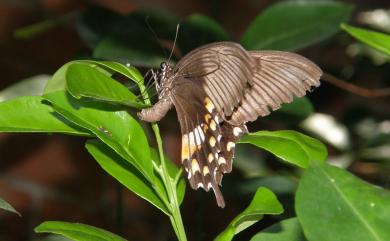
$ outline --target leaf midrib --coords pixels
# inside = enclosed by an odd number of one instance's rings
[[[363,218],[355,207],[347,198],[344,194],[335,183],[331,181],[332,179],[326,172],[326,171],[321,168],[320,169],[322,173],[328,178],[331,184],[340,195],[342,198],[347,204],[347,206],[349,206],[353,212],[358,218],[364,226],[366,226],[368,230],[376,240],[380,241],[384,241],[378,235],[372,228],[367,221]]]

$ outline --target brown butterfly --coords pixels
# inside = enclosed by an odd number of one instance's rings
[[[321,69],[312,62],[304,57],[293,53],[277,51],[246,51],[241,45],[231,42],[219,42],[202,46],[190,52],[173,67],[163,61],[157,76],[157,89],[159,101],[153,106],[138,113],[140,119],[150,122],[155,122],[163,118],[171,107],[175,106],[180,124],[182,135],[182,144],[181,159],[188,176],[189,183],[193,189],[202,188],[207,191],[213,189],[219,207],[225,207],[225,201],[219,188],[224,173],[232,172],[232,161],[234,154],[235,144],[241,136],[247,132],[246,122],[255,120],[260,116],[266,116],[273,110],[278,109],[282,103],[288,103],[292,101],[294,96],[300,97],[313,87],[319,86],[319,80],[322,73]]]

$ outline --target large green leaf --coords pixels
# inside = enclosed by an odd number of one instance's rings
[[[141,11],[134,12],[127,16],[120,22],[113,26],[112,30],[109,34],[105,35],[94,50],[93,54],[95,58],[117,61],[123,63],[130,63],[133,65],[138,65],[150,67],[156,67],[160,65],[160,63],[168,58],[168,54],[169,50],[165,50],[159,42],[159,38],[165,38],[173,41],[175,34],[175,28],[178,21],[176,17],[161,11],[143,10]],[[148,23],[153,29],[155,30],[149,30]],[[156,31],[156,36],[155,34],[151,31]]]
[[[234,235],[240,232],[249,227],[263,218],[264,214],[270,214],[275,215],[283,213],[283,207],[279,202],[274,194],[269,190],[267,188],[261,187],[256,192],[254,197],[248,207],[241,213],[237,217],[233,219],[226,229],[215,238],[215,241],[228,241],[233,239]]]
[[[379,187],[371,185],[359,179],[348,172],[339,168],[325,164],[314,163],[313,166],[306,170],[299,184],[297,192],[295,205],[297,216],[301,224],[307,239],[311,241],[353,241],[357,240],[372,241],[383,241],[390,240],[390,192]]]
[[[285,161],[304,168],[308,167],[309,163],[312,161],[324,161],[327,156],[327,151],[325,146],[320,141],[295,131],[284,130],[282,131],[261,131],[247,134],[240,139],[239,143],[249,143],[264,149],[272,153],[276,156]]]
[[[110,32],[113,27],[121,21],[123,20],[124,16],[117,12],[97,5],[91,5],[84,11],[82,11],[82,16],[78,19],[76,27],[78,34],[85,44],[92,49],[96,46],[103,36]]]
[[[46,221],[35,228],[35,232],[40,233],[50,233],[59,234],[76,241],[127,241],[121,237],[110,232],[99,228],[84,224],[78,223],[74,223],[55,221]]]
[[[111,149],[109,148],[103,143],[97,140],[92,140],[87,142],[86,147],[89,152],[103,169],[127,188],[152,204],[164,212],[164,213],[169,214],[168,210],[159,196],[153,188],[153,184],[146,180],[141,173]]]
[[[93,68],[108,77],[115,73],[119,73],[134,81],[136,83],[143,82],[143,78],[141,74],[137,69],[132,66],[128,67],[122,64],[116,62],[104,61],[82,60],[76,60],[67,63],[60,68],[55,73],[45,86],[44,93],[48,93],[57,91],[66,90],[67,86],[66,76],[68,69],[71,65],[77,64],[81,64],[86,65]]]
[[[303,0],[299,1],[283,1],[273,5],[265,10],[255,18],[242,37],[241,44],[246,48],[252,50],[270,49],[277,50],[296,50],[310,45],[323,40],[335,34],[339,29],[340,23],[345,22],[349,19],[352,10],[351,6],[343,3],[332,1],[314,1]]]
[[[23,96],[0,103],[0,132],[41,132],[60,133],[74,135],[90,136],[92,134],[87,130],[79,127],[65,119],[60,115],[56,113],[50,105],[42,103],[42,97],[36,96]]]
[[[55,110],[69,120],[82,127],[89,130],[105,143],[112,148],[123,158],[131,162],[149,181],[153,179],[153,170],[148,142],[144,132],[139,123],[127,112],[115,106],[101,102],[74,99],[71,95],[64,91],[57,91],[45,95],[44,98],[51,102]]]
[[[142,75],[135,67],[131,66],[126,66],[122,64],[116,62],[106,61],[91,61],[87,61],[90,62],[100,66],[100,67],[108,69],[114,72],[119,73],[125,76],[136,83],[143,83],[143,77]]]
[[[221,25],[214,20],[207,16],[199,14],[192,14],[185,19],[181,24],[180,29],[178,35],[178,44],[182,53],[185,54],[194,49],[198,47],[212,42],[222,41],[226,41],[230,38]]]
[[[282,221],[271,226],[263,230],[252,237],[251,241],[306,241],[306,238],[305,238],[301,227],[297,218],[291,218]]]
[[[157,67],[161,62],[165,61],[167,57],[163,54],[161,52],[160,48],[155,40],[148,38],[142,31],[140,35],[134,35],[134,37],[129,37],[125,36],[121,37],[113,36],[108,36],[102,39],[94,50],[94,57],[97,58],[116,61],[124,63],[129,63],[133,65],[148,67]]]
[[[74,63],[80,62],[78,61],[72,61],[67,63],[62,66],[54,73],[52,77],[47,83],[44,89],[43,94],[46,94],[52,92],[61,91],[66,89],[66,74],[68,67]]]
[[[7,211],[12,212],[20,216],[22,215],[16,210],[7,202],[4,199],[0,198],[0,209],[6,210]]]
[[[75,65],[86,65],[100,72],[100,74],[104,74],[106,77],[110,77],[116,70],[111,67],[112,66],[116,66],[117,64],[118,63],[111,62],[107,62],[88,60],[75,60],[69,62],[65,64],[53,74],[52,78],[48,81],[44,89],[43,93],[45,94],[53,92],[62,91],[67,89],[67,73],[70,66]],[[79,77],[82,78],[82,76]]]
[[[93,67],[88,65],[88,61],[84,63],[76,63],[69,66],[67,70],[66,77],[66,81],[68,91],[76,98],[88,97],[120,104],[136,108],[141,108],[146,106],[138,100],[138,98],[123,85],[101,72],[97,70]]]
[[[390,35],[374,31],[372,31],[361,28],[354,27],[346,24],[341,24],[341,28],[343,29],[355,38],[364,43],[388,55],[390,55]]]

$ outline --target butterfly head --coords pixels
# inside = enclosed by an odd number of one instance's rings
[[[160,69],[158,73],[158,82],[156,85],[157,90],[159,97],[159,99],[161,99],[167,96],[167,92],[168,92],[170,88],[170,84],[172,81],[172,79],[170,78],[172,75],[173,69],[171,65],[166,62],[162,62],[160,65]]]

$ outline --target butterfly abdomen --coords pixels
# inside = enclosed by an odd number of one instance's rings
[[[168,111],[172,106],[172,102],[168,99],[163,99],[161,100],[160,100],[155,104],[152,107],[143,109],[139,112],[137,114],[140,119],[144,121],[151,122],[156,122],[160,120],[165,116]]]

